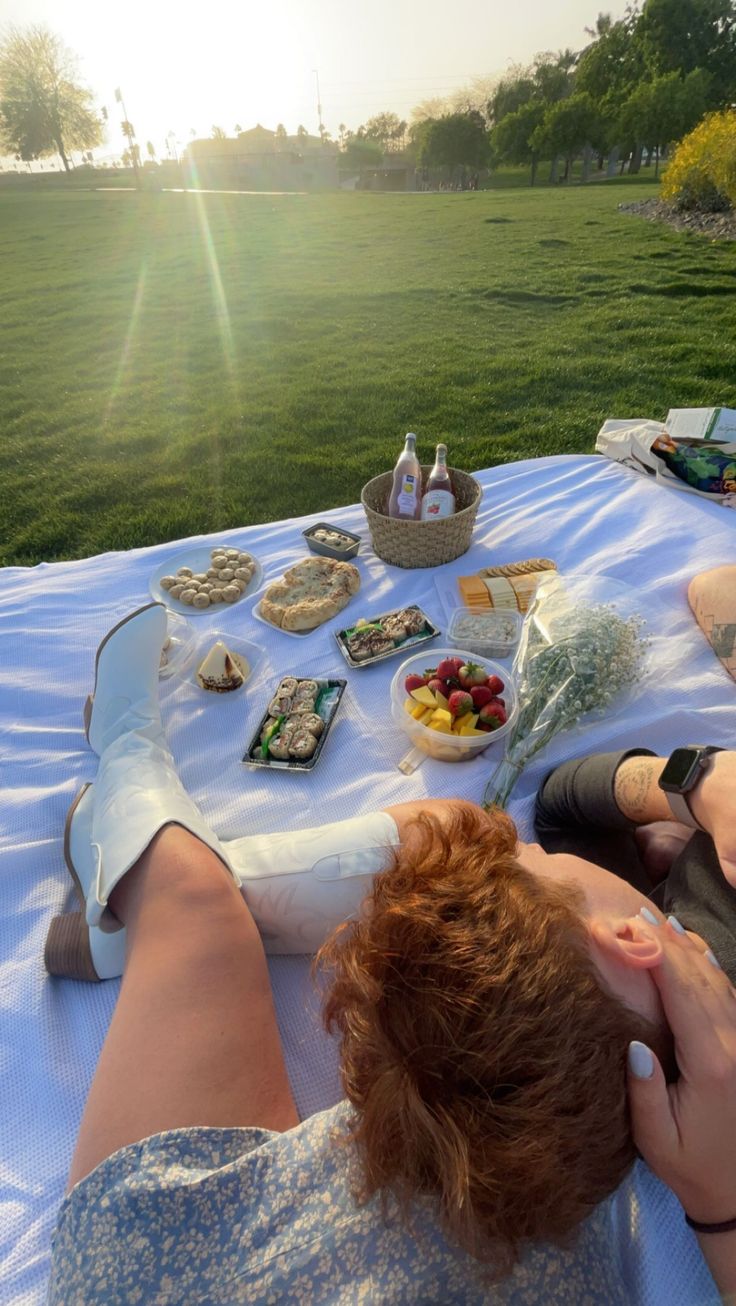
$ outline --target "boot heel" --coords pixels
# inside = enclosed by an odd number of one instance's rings
[[[99,982],[99,977],[94,967],[90,949],[88,928],[82,912],[73,912],[54,917],[51,922],[44,949],[44,965],[49,975],[91,982]]]

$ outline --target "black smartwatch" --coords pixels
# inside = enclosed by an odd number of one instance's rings
[[[694,829],[704,829],[693,815],[686,795],[692,792],[711,767],[711,755],[724,750],[715,746],[691,745],[675,749],[671,754],[658,781],[659,786],[666,794],[670,808],[676,820]]]

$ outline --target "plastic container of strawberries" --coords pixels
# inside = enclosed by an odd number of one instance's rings
[[[424,755],[443,761],[456,762],[471,760],[490,747],[499,743],[510,731],[518,711],[518,698],[512,674],[509,669],[476,654],[454,648],[432,648],[431,661],[433,665],[448,657],[461,658],[481,666],[489,676],[498,675],[504,684],[503,697],[508,718],[505,724],[480,736],[453,735],[437,731],[411,717],[403,705],[408,696],[403,685],[407,676],[414,673],[423,675],[427,667],[428,655],[426,650],[405,660],[399,667],[391,683],[391,712],[394,721],[408,737],[413,745],[412,752],[399,762],[399,768],[408,775],[420,765]],[[411,756],[417,749],[420,757]]]

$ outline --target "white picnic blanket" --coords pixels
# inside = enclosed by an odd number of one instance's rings
[[[95,760],[81,733],[81,703],[91,684],[95,647],[112,623],[147,599],[150,575],[169,556],[182,552],[181,542],[84,560],[0,571],[0,897],[3,961],[0,978],[0,1303],[41,1303],[49,1266],[49,1241],[86,1092],[115,1001],[117,981],[95,986],[47,979],[42,968],[43,941],[52,915],[73,905],[61,848],[65,812],[80,783],[94,778]],[[249,640],[264,652],[247,693],[221,699],[203,695],[187,678],[161,682],[166,727],[183,779],[217,832],[225,837],[319,824],[410,798],[457,795],[480,799],[494,752],[458,767],[429,760],[410,778],[396,768],[408,744],[390,720],[387,689],[398,662],[347,672],[332,635],[343,618],[301,640],[267,629],[252,618],[252,598],[224,611],[191,618],[199,642],[208,645],[214,630]],[[667,607],[679,654],[679,674],[649,688],[646,697],[575,742],[560,736],[521,780],[511,809],[523,833],[529,834],[531,796],[544,770],[565,755],[638,743],[665,753],[678,743],[700,740],[733,746],[736,735],[736,688],[689,616],[685,593],[688,578],[708,566],[736,560],[736,533],[731,515],[694,497],[679,495],[596,456],[563,456],[516,463],[477,473],[485,491],[470,553],[441,570],[442,576],[470,574],[479,566],[546,554],[564,571],[605,573],[655,596]],[[672,1306],[710,1299],[712,1286],[674,1200],[641,1166],[617,1199],[616,1229],[630,1301]],[[347,675],[349,682],[341,712],[317,769],[307,776],[249,772],[239,762],[273,682],[288,673]],[[300,1111],[307,1115],[339,1098],[335,1050],[320,1029],[305,959],[281,958],[270,963],[287,1061]],[[358,505],[320,514],[364,535],[358,562],[363,586],[349,613],[368,616],[408,601],[418,602],[446,629],[433,572],[387,568],[372,552],[363,512]],[[269,582],[305,553],[301,530],[317,516],[224,533],[260,557]]]

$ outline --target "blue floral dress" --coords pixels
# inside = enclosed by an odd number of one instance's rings
[[[584,1227],[574,1250],[531,1249],[509,1279],[489,1287],[472,1258],[453,1249],[441,1235],[429,1201],[418,1203],[408,1229],[395,1218],[383,1219],[377,1200],[358,1207],[352,1196],[355,1161],[350,1147],[335,1141],[348,1111],[344,1102],[282,1135],[255,1128],[190,1128],[161,1133],[116,1152],[77,1185],[63,1202],[54,1239],[50,1306],[150,1306],[204,1303],[356,1305],[366,1303],[432,1303],[468,1306],[487,1302],[576,1306],[624,1306],[620,1275],[605,1205]]]

